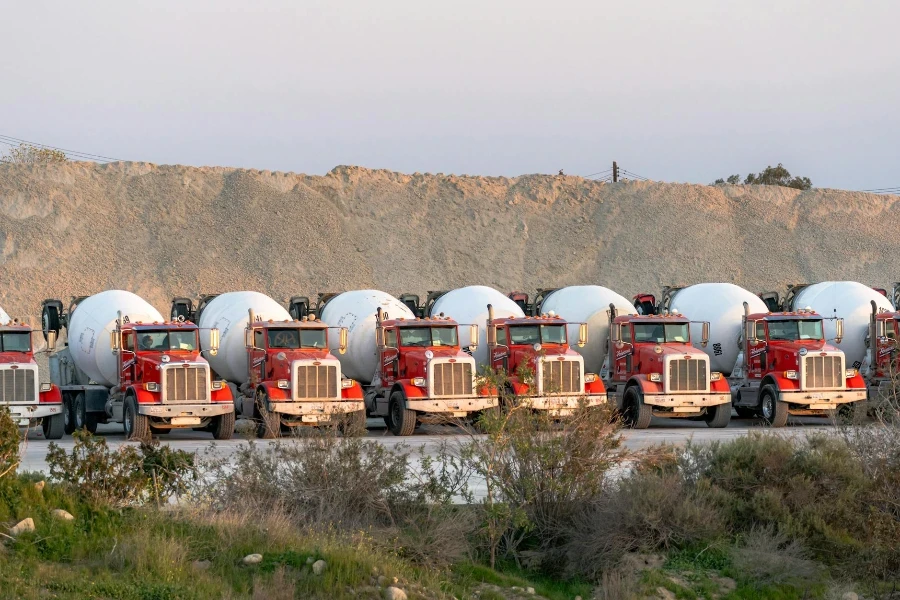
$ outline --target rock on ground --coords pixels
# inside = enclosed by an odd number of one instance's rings
[[[76,518],[72,514],[62,509],[55,509],[51,511],[51,515],[59,520],[70,521],[74,520]]]
[[[392,586],[385,589],[385,593],[384,595],[386,600],[407,600],[407,595],[402,589]]]
[[[10,527],[9,533],[11,536],[16,537],[22,534],[27,532],[31,532],[35,531],[35,525],[33,519],[29,517],[21,521],[11,528]]]
[[[327,567],[326,561],[320,559],[316,561],[312,564],[312,570],[315,575],[322,575],[325,571]]]
[[[255,565],[261,563],[263,559],[263,554],[254,553],[246,556],[242,559],[242,563],[246,565]]]

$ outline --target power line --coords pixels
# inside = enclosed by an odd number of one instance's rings
[[[596,173],[588,174],[590,175],[585,175],[584,178],[589,178],[600,175],[603,175],[612,171],[612,168],[608,168],[604,170]]]
[[[864,192],[875,193],[895,193],[900,191],[900,186],[895,187],[881,188],[872,189],[860,190]]]
[[[13,147],[21,144],[25,144],[40,148],[49,149],[60,151],[75,157],[98,162],[123,162],[121,159],[74,150],[66,149],[50,145],[33,142],[10,136],[0,134],[0,142]]]

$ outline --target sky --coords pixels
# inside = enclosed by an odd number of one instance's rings
[[[341,164],[398,171],[512,176],[529,173],[591,174],[609,168],[614,159],[624,169],[654,180],[702,183],[783,163],[793,174],[809,176],[816,187],[868,189],[900,186],[900,32],[900,2],[877,0],[856,3],[832,0],[656,0],[606,1],[458,0],[442,2],[395,0],[190,0],[57,2],[0,0],[3,50],[0,54],[0,135],[121,159],[167,164],[214,165],[322,174]]]

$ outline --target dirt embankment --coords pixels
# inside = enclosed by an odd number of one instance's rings
[[[265,292],[281,302],[291,295],[372,287],[395,293],[450,288],[477,283],[508,290],[592,283],[608,286],[627,296],[666,285],[713,281],[733,282],[753,290],[778,289],[791,282],[850,279],[884,287],[900,276],[893,263],[900,249],[900,197],[831,190],[800,191],[766,186],[710,186],[641,182],[606,184],[571,176],[528,175],[512,178],[397,173],[341,166],[324,176],[224,168],[200,168],[132,163],[72,163],[47,166],[0,165],[0,304],[10,315],[29,315],[36,324],[41,300],[120,288],[140,294],[167,315],[171,296],[249,289]]]

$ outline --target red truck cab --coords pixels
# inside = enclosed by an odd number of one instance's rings
[[[378,373],[366,393],[366,405],[370,415],[383,417],[389,429],[397,436],[412,435],[417,423],[432,420],[439,421],[448,417],[466,417],[498,406],[498,400],[491,390],[479,389],[476,384],[476,368],[474,358],[460,347],[458,332],[459,324],[448,316],[408,319],[400,318],[392,319],[378,310],[376,317],[376,344],[378,348]],[[472,325],[471,340],[478,340],[478,325]]]
[[[610,305],[611,323],[607,358],[602,373],[610,399],[614,400],[627,425],[634,428],[648,428],[652,417],[685,418],[703,419],[710,427],[725,427],[731,421],[731,396],[727,380],[719,373],[710,371],[708,355],[691,345],[690,320],[678,313],[653,314],[648,310],[645,314],[616,316],[616,307]],[[709,335],[709,323],[703,323],[703,340],[700,344],[705,345]]]
[[[51,383],[41,383],[33,348],[33,332],[31,327],[16,320],[12,320],[0,326],[0,406],[5,406],[10,412],[12,417],[20,426],[29,427],[40,423],[45,439],[60,439],[64,433],[65,417],[60,389]],[[48,339],[48,351],[55,347],[56,335],[52,334]]]
[[[348,415],[358,427],[365,428],[365,410],[362,387],[354,380],[343,378],[339,361],[329,350],[329,327],[320,320],[311,317],[282,321],[263,321],[255,319],[251,311],[250,320],[245,332],[248,355],[248,382],[242,389],[242,415],[253,414],[258,420],[258,436],[264,438],[272,438],[280,435],[281,428],[326,423],[341,415]],[[347,329],[341,327],[337,333],[340,337],[339,351],[343,353],[347,346]]]
[[[582,400],[589,406],[599,405],[607,400],[605,387],[596,373],[585,373],[584,358],[569,346],[566,321],[559,316],[544,314],[532,317],[495,318],[493,306],[488,305],[487,337],[489,366],[494,371],[504,374],[507,380],[505,394],[506,398],[519,398],[533,409],[550,411],[554,415],[572,414]],[[579,329],[578,347],[583,347],[587,342],[587,324],[581,323]]]
[[[746,303],[743,321],[742,350],[735,369],[731,376],[735,407],[741,416],[760,415],[774,427],[786,425],[788,415],[822,415],[843,405],[866,399],[866,383],[856,369],[846,367],[844,353],[825,339],[822,316],[810,310],[750,314]],[[840,343],[843,333],[843,320],[837,319],[835,343]]]

